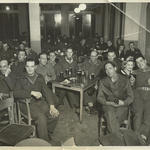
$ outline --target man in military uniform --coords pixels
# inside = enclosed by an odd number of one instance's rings
[[[150,130],[150,99],[149,101],[150,95],[150,68],[147,64],[147,62],[143,56],[139,54],[140,55],[136,55],[135,58],[136,63],[139,69],[136,72],[135,88],[134,99],[135,99],[133,105],[135,116],[133,121],[134,125],[134,130],[139,133],[146,143],[149,136]]]
[[[128,109],[129,105],[133,102],[133,94],[131,86],[129,81],[128,78],[125,77],[117,73],[117,68],[114,62],[107,61],[104,66],[106,73],[107,76],[103,79],[100,82],[98,95],[97,99],[98,101],[102,106],[102,108],[104,112],[105,118],[106,116],[108,130],[110,133],[114,133],[119,134],[119,131],[121,123],[127,118]]]
[[[26,56],[26,52],[23,50],[19,50],[18,53],[16,63],[15,61],[11,67],[12,72],[15,74],[17,75],[15,76],[19,76],[25,73],[25,66]]]
[[[98,55],[96,51],[92,51],[90,55],[90,59],[87,60],[81,64],[81,70],[84,71],[85,71],[86,75],[90,79],[93,74],[94,78],[97,77],[101,77],[102,66],[102,62],[99,60],[98,59]],[[84,92],[84,104],[87,106],[85,107],[88,113],[94,113],[94,109],[93,108],[95,107],[93,107],[96,102],[96,96],[97,84],[96,84],[92,87],[88,90],[89,91]]]
[[[14,92],[14,95],[17,100],[21,100],[26,98],[30,98],[31,100],[30,105],[31,113],[31,117],[36,121],[37,125],[37,131],[39,138],[41,138],[49,142],[48,132],[48,128],[49,126],[49,130],[54,130],[50,128],[52,128],[52,124],[51,123],[48,127],[48,121],[49,119],[53,120],[53,124],[55,122],[56,125],[56,119],[53,118],[57,118],[59,114],[58,110],[56,109],[53,103],[53,97],[51,92],[48,88],[45,82],[43,77],[35,72],[36,67],[35,62],[35,60],[31,59],[27,59],[25,69],[26,67],[26,73],[20,77],[18,78]],[[21,110],[25,112],[26,111],[25,106],[23,103],[20,107],[21,107]]]

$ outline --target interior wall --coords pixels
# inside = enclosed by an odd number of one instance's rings
[[[134,41],[136,45],[137,46],[138,46],[139,34],[140,23],[141,7],[141,3],[126,3],[125,16],[125,20],[124,33],[124,37],[125,45],[128,49],[128,44],[130,41]],[[144,51],[143,52],[144,54]]]

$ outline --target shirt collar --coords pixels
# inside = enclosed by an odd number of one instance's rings
[[[72,60],[68,60],[66,56],[65,59],[70,65],[73,61],[73,58],[70,59]]]
[[[30,76],[26,75],[26,77],[31,84],[34,84],[38,76],[39,75],[35,72],[34,76],[32,76],[32,79]]]
[[[98,65],[98,60],[94,63],[90,60],[92,59],[89,59],[89,63],[96,65]]]

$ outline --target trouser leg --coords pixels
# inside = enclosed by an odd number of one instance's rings
[[[62,89],[56,88],[56,93],[55,93],[58,99],[58,103],[61,104],[63,104],[63,100],[66,95],[66,90]]]
[[[134,91],[134,95],[133,110],[134,114],[133,123],[134,131],[137,131],[138,132],[142,124],[143,116],[144,109],[143,100],[143,96],[144,96],[140,90],[136,90]]]
[[[53,132],[56,126],[58,121],[58,117],[53,118],[50,114],[49,109],[50,111],[50,109],[46,102],[45,101],[41,101],[38,105],[39,105],[41,111],[45,113],[47,118],[47,125],[48,135],[50,139],[51,135]]]
[[[84,105],[88,105],[88,103],[92,103],[95,104],[96,102],[96,92],[91,95],[90,95],[86,92],[84,92]]]
[[[116,108],[115,108],[111,106],[103,106],[104,114],[106,118],[108,131],[111,133],[118,133],[119,131],[119,129],[120,125],[116,115]]]
[[[119,107],[117,108],[116,109],[116,115],[119,122],[119,124],[123,123],[123,121],[128,119],[128,107]]]
[[[149,101],[150,94],[145,97],[146,99],[144,102],[144,109],[143,120],[142,124],[140,128],[140,133],[146,136],[147,138],[149,136],[150,130],[150,99]]]
[[[74,91],[67,91],[67,98],[72,108],[73,107],[79,107],[79,93]]]
[[[38,137],[43,139],[47,141],[49,141],[48,134],[47,122],[47,118],[46,113],[41,111],[40,108],[36,102],[31,104],[30,103],[31,114],[31,118],[32,116],[33,120],[35,120],[37,124],[37,131]],[[41,103],[41,107],[43,107],[42,105]]]

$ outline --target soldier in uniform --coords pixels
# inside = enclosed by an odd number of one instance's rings
[[[150,93],[150,68],[147,64],[147,62],[145,58],[140,54],[139,54],[135,56],[135,60],[137,65],[139,69],[136,72],[135,90],[134,96],[135,98],[133,105],[135,116],[133,121],[134,125],[134,130],[139,133],[145,143],[146,143],[149,135],[150,129],[150,99],[149,101]]]
[[[106,116],[108,130],[110,133],[114,133],[119,134],[120,126],[123,121],[127,118],[127,114],[129,105],[133,102],[133,94],[131,86],[129,81],[128,78],[121,75],[117,73],[117,68],[114,62],[109,61],[105,63],[104,67],[107,75],[105,78],[100,81],[99,90],[97,98],[98,102],[102,105],[102,108],[104,112],[105,118]]]
[[[53,130],[52,127],[55,123],[56,125],[56,119],[54,118],[57,118],[59,114],[59,112],[55,107],[53,101],[53,96],[51,92],[48,88],[44,80],[43,76],[40,75],[35,72],[36,67],[35,62],[35,60],[31,59],[27,59],[26,62],[25,66],[26,70],[26,73],[18,78],[16,84],[16,86],[14,90],[14,96],[17,100],[21,100],[26,98],[30,98],[31,100],[30,105],[31,113],[31,117],[36,121],[37,125],[37,129],[38,137],[43,139],[49,142],[50,140],[49,136],[48,135],[48,131]],[[22,111],[26,112],[25,104],[23,104],[21,103],[20,107]],[[51,120],[50,123],[52,123],[48,125],[49,120]],[[51,124],[54,123],[53,125]]]

